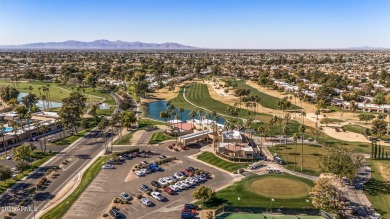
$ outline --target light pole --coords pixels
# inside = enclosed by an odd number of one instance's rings
[[[275,201],[272,197],[271,202],[271,215],[272,213],[272,207],[274,201]]]

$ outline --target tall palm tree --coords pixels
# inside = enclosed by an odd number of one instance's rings
[[[261,149],[263,145],[263,142],[262,137],[263,137],[265,132],[265,128],[263,124],[262,124],[258,127],[257,131],[261,134],[260,135]]]
[[[0,134],[2,138],[2,142],[6,157],[8,156],[7,153],[6,147],[5,144],[4,133],[5,135],[4,128],[4,124],[2,123],[0,123]]]
[[[182,116],[183,112],[185,111],[184,108],[180,107],[179,109],[180,119],[182,121]],[[181,123],[181,128],[182,130],[182,126],[183,122],[182,122]]]
[[[204,111],[201,109],[196,113],[198,114],[198,118],[201,124],[200,125],[202,128],[203,131],[203,115]]]
[[[192,110],[191,112],[190,110],[188,117],[189,115],[189,117],[192,121],[192,129],[194,129],[194,119],[196,116],[196,112]]]
[[[290,130],[290,129],[286,124],[283,128],[283,132],[285,135],[285,145],[287,148],[287,135]]]
[[[316,146],[317,145],[318,135],[318,123],[320,112],[320,111],[318,108],[315,113],[316,117],[316,140],[315,138],[316,142]]]
[[[303,125],[302,124],[299,128],[299,132],[300,130],[302,140],[301,145],[302,146],[301,149],[301,171],[303,171],[303,151],[304,137],[304,133],[306,129],[307,128]]]
[[[294,164],[294,172],[296,168],[297,158],[297,142],[299,137],[300,136],[296,133],[293,134],[293,139],[295,143],[295,150],[294,155],[295,159]]]

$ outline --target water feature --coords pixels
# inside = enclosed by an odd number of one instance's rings
[[[52,108],[55,108],[62,107],[62,103],[56,102],[54,102],[50,101],[50,104]],[[18,95],[17,99],[19,102],[23,99],[22,98],[28,95],[28,93],[24,93],[22,92]],[[39,107],[38,108],[42,110],[44,108],[43,105],[44,105],[42,100],[38,100],[38,103],[35,105]],[[44,104],[47,105],[47,103]]]
[[[13,130],[13,128],[11,127],[4,127],[2,130],[3,134],[5,132],[9,132]]]
[[[152,102],[147,104],[146,109],[148,116],[154,119],[158,120],[165,121],[164,119],[160,118],[160,112],[165,111],[167,107],[166,105],[166,101],[164,100],[157,100],[159,101]],[[182,114],[182,119],[183,121],[190,120],[189,116],[190,110],[186,110],[186,108]],[[225,120],[224,118],[220,117],[219,118],[218,123],[220,124],[224,124]],[[176,109],[176,113],[180,115],[179,113],[179,109]],[[196,115],[195,119],[198,119],[198,115]],[[213,119],[211,115],[209,119]]]

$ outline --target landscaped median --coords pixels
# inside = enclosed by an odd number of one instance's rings
[[[41,217],[43,219],[55,219],[63,217],[72,205],[78,198],[99,173],[102,168],[102,165],[106,163],[106,161],[111,157],[109,156],[101,156],[85,171],[78,186],[68,197]]]
[[[240,169],[243,169],[247,167],[249,165],[246,163],[234,163],[223,159],[215,155],[214,153],[210,152],[204,152],[196,157],[198,159],[205,162],[229,172],[234,172]]]

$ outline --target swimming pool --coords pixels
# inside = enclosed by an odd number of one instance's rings
[[[13,128],[11,127],[4,127],[2,131],[5,132],[9,132],[13,130]]]

